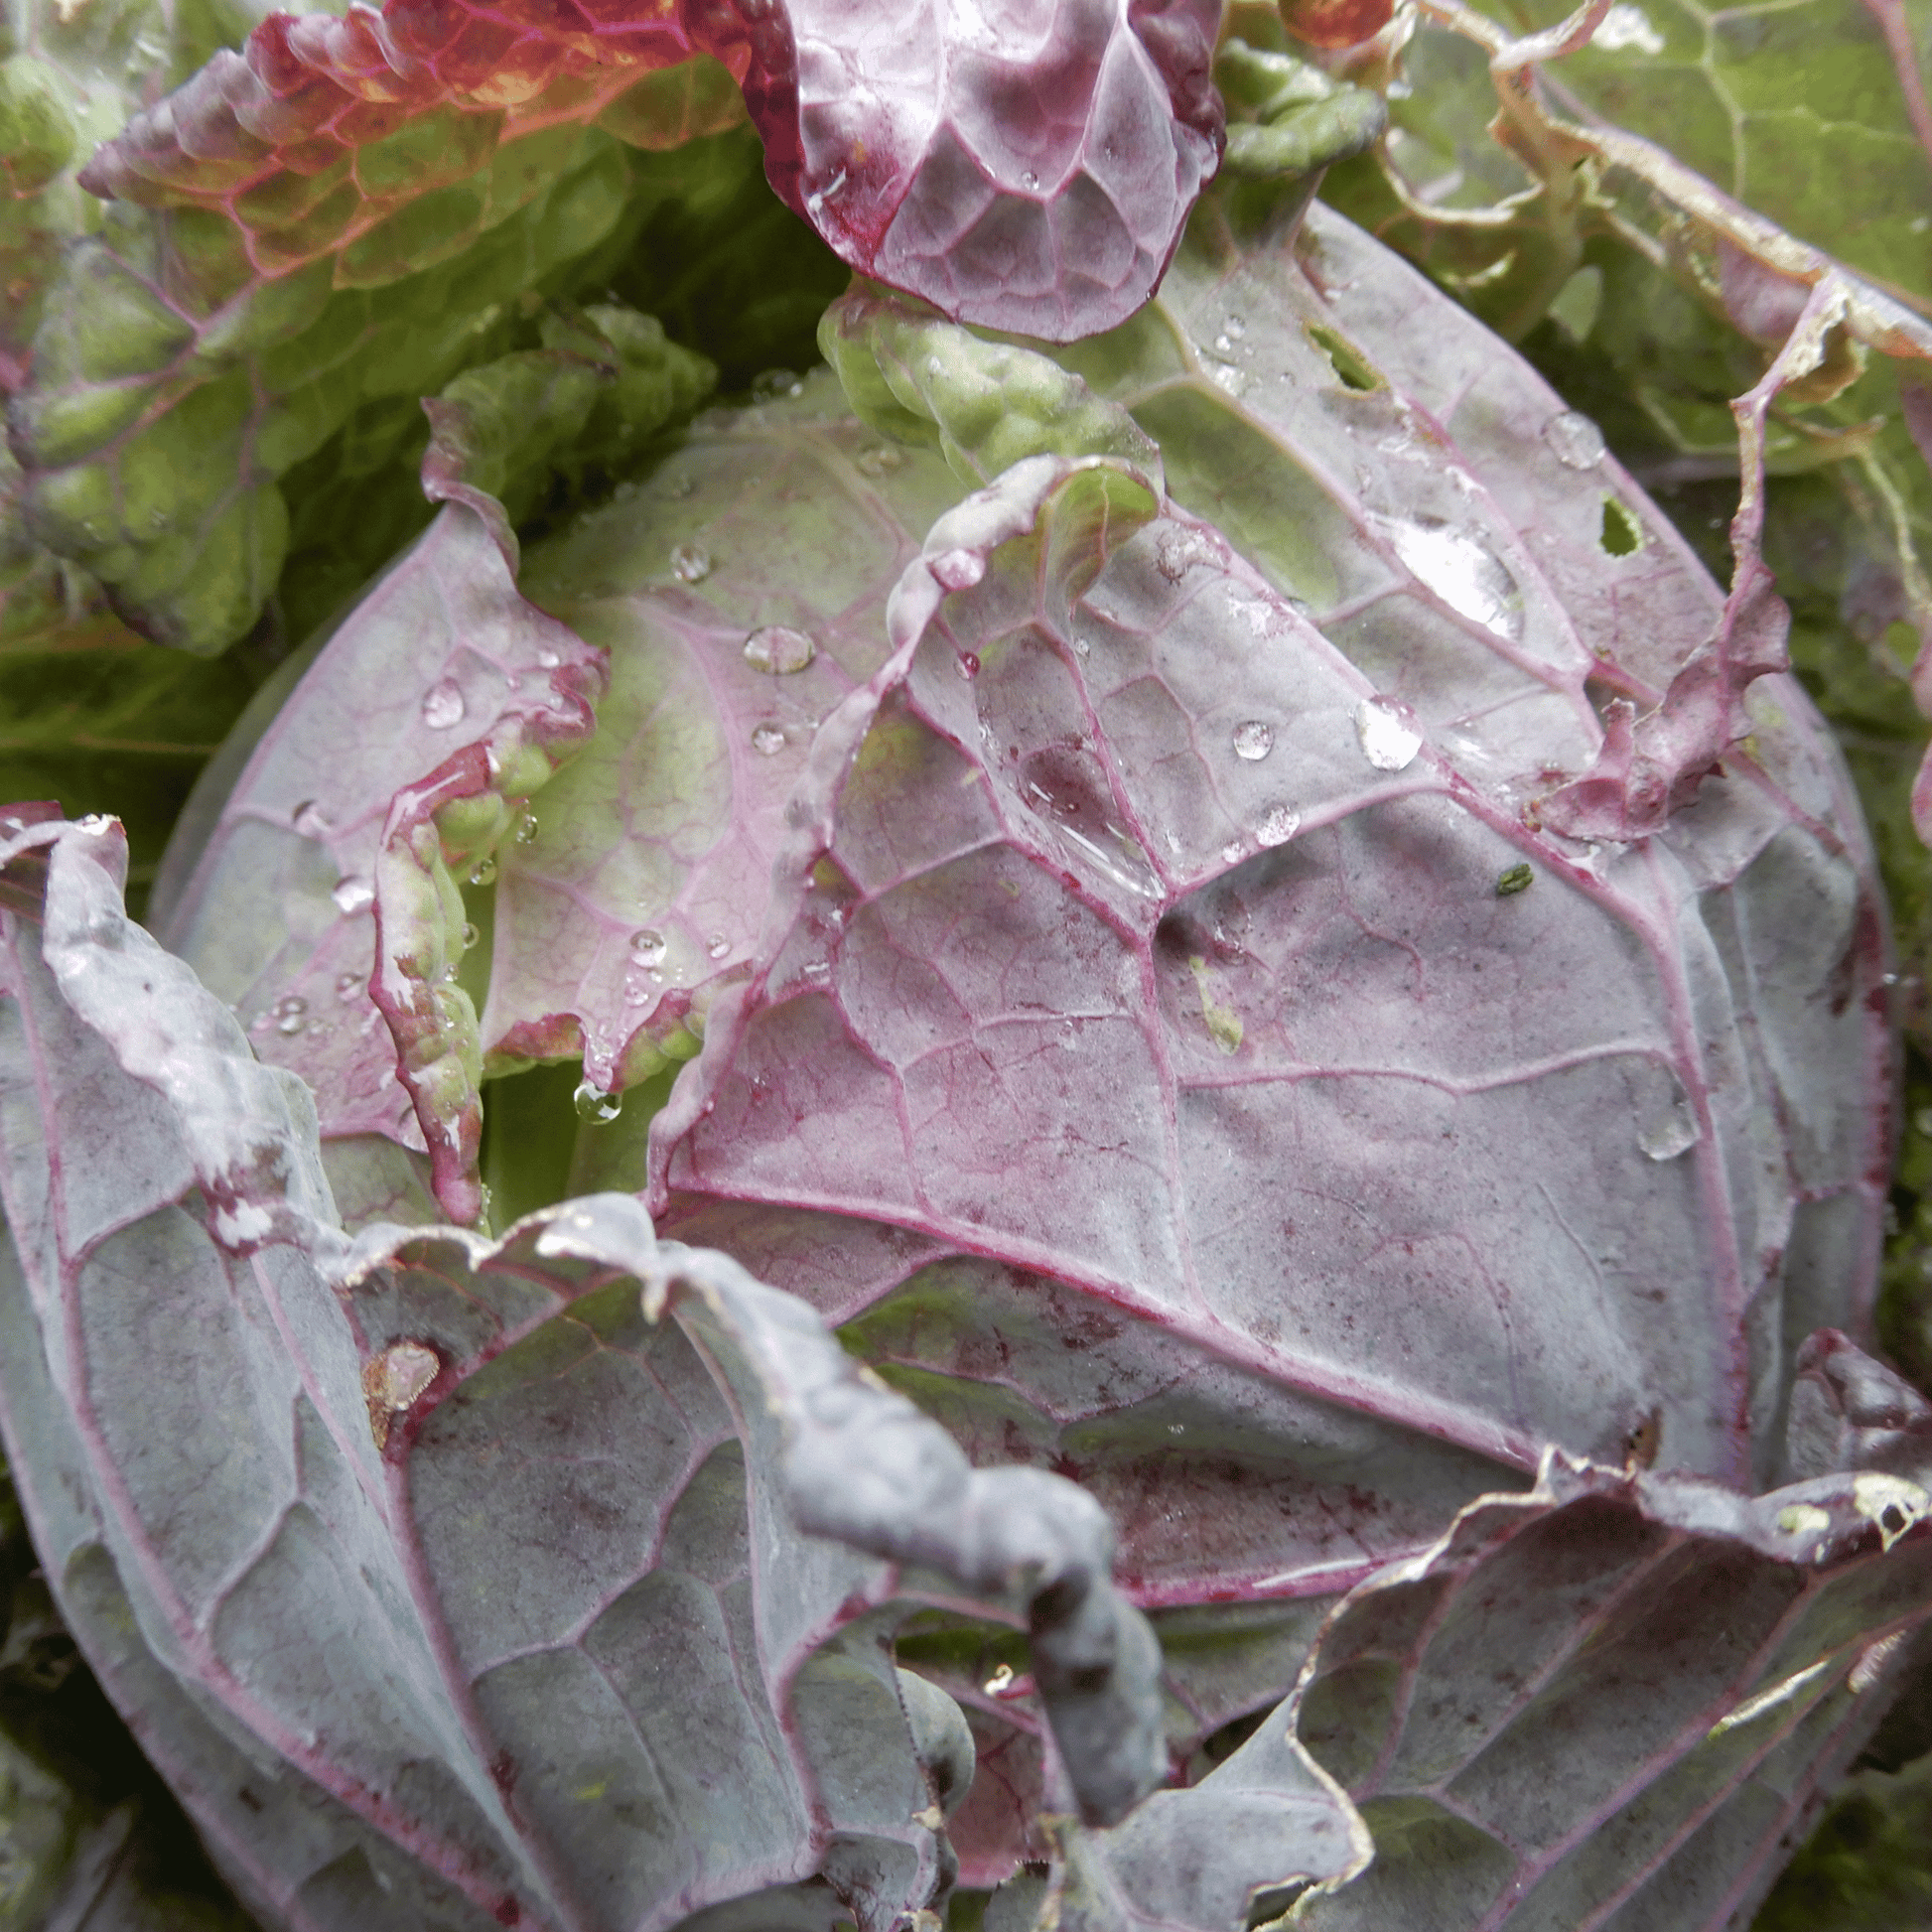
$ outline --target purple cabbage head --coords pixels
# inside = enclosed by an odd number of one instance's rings
[[[714,371],[615,300],[443,389],[422,474],[435,519],[261,695],[183,817],[144,930],[125,915],[118,828],[23,808],[0,822],[0,1181],[14,1249],[0,1284],[0,1419],[51,1578],[87,1654],[248,1908],[271,1927],[710,1932],[1247,1928],[1724,1927],[1762,1893],[1799,1819],[1867,1733],[1931,1599],[1925,1402],[1846,1339],[1868,1331],[1892,1132],[1886,915],[1843,765],[1782,658],[1782,609],[1748,568],[1728,601],[1581,417],[1471,318],[1339,215],[1236,184],[1207,196],[1149,301],[1221,136],[1199,7],[932,8],[939,29],[804,1],[666,13],[663,35],[734,67],[782,193],[868,274],[824,318],[825,369],[694,415]],[[93,177],[133,196],[266,197],[273,139],[311,145],[376,27],[278,22],[101,154]],[[515,60],[390,7],[411,84],[459,103],[616,97],[569,34],[531,27]],[[619,488],[525,549],[516,537],[546,464],[641,448]],[[339,259],[381,232],[363,170]]]

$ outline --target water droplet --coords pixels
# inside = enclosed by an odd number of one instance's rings
[[[352,1003],[365,988],[367,976],[353,971],[345,971],[337,976],[335,983],[336,998],[345,1004]]]
[[[969,651],[959,652],[956,662],[956,670],[963,680],[971,681],[977,677],[981,668],[981,662],[977,654]]]
[[[1261,720],[1248,720],[1237,726],[1232,736],[1232,747],[1237,757],[1248,761],[1258,761],[1267,758],[1273,748],[1275,737],[1273,728]]]
[[[1295,837],[1301,826],[1301,814],[1292,807],[1279,804],[1268,809],[1256,825],[1255,835],[1260,845],[1274,847],[1287,843]]]
[[[352,915],[365,909],[373,903],[374,893],[370,884],[361,878],[349,876],[342,879],[332,890],[331,897],[341,912],[346,915]]]
[[[1225,843],[1221,850],[1221,858],[1224,864],[1231,866],[1240,863],[1246,856],[1246,846],[1241,840],[1233,840]]]
[[[538,821],[534,811],[525,811],[518,823],[515,834],[515,839],[518,844],[527,845],[533,843],[538,834]]]
[[[553,669],[558,667],[561,661],[559,653],[553,647],[543,646],[538,649],[536,655],[539,666],[546,669]]]
[[[1515,641],[1523,634],[1521,588],[1504,564],[1477,540],[1440,518],[1426,517],[1411,521],[1377,518],[1405,567],[1451,610],[1506,640]]]
[[[782,368],[772,368],[759,373],[752,379],[751,392],[754,403],[764,404],[783,399],[795,398],[803,392],[803,383],[795,372]],[[828,187],[824,192],[827,196],[836,192],[836,187]],[[842,174],[838,185],[844,184]]]
[[[475,867],[469,875],[468,884],[477,887],[486,887],[494,881],[497,875],[497,863],[493,856],[485,855]]]
[[[1226,332],[1217,335],[1213,341],[1213,348],[1223,354],[1231,353],[1233,346],[1233,340]]]
[[[433,730],[447,730],[459,724],[466,714],[466,703],[462,690],[453,678],[445,677],[432,684],[425,693],[421,705],[421,715],[426,726]]]
[[[478,926],[473,922],[466,921],[461,928],[460,939],[462,949],[466,952],[472,949],[479,943],[481,936]]]
[[[631,953],[638,964],[648,969],[661,965],[667,950],[667,943],[663,934],[656,929],[646,928],[633,933],[629,942]]]
[[[1247,326],[1243,317],[1235,313],[1230,313],[1224,320],[1223,333],[1232,340],[1239,341],[1245,337]]]
[[[1423,743],[1422,734],[1414,727],[1406,708],[1378,696],[1364,701],[1357,708],[1355,722],[1363,753],[1372,766],[1381,771],[1395,772],[1403,770],[1414,760]]]
[[[301,1033],[308,1009],[307,1000],[301,996],[290,994],[277,1001],[271,1010],[276,1032],[288,1037]]]
[[[978,584],[985,575],[986,561],[979,553],[963,548],[954,548],[940,552],[927,560],[932,576],[947,592],[961,592]]]
[[[301,837],[319,841],[326,840],[335,829],[333,823],[314,800],[305,800],[295,808],[292,817],[293,828]]]
[[[1701,1130],[1686,1100],[1678,1098],[1666,1112],[1643,1129],[1637,1138],[1640,1151],[1652,1162],[1663,1163],[1676,1159],[1697,1144],[1701,1137]]]
[[[907,458],[901,450],[889,446],[876,446],[863,451],[855,458],[856,466],[865,476],[877,479],[897,472],[902,468]]]
[[[690,584],[702,582],[712,572],[713,562],[709,551],[697,543],[683,543],[674,547],[670,554],[670,564],[673,574],[681,581]]]
[[[1066,849],[1118,886],[1144,898],[1159,898],[1163,889],[1148,854],[1131,832],[1114,819],[1111,793],[1091,755],[1057,747],[1029,756],[1019,768],[1020,792],[1025,803]]]
[[[1564,411],[1551,418],[1546,424],[1542,433],[1546,443],[1562,464],[1576,470],[1586,470],[1595,467],[1606,453],[1605,439],[1596,424],[1581,412]]]
[[[784,731],[773,723],[761,723],[754,729],[751,738],[752,747],[759,755],[766,757],[774,756],[784,748],[786,741]]]
[[[607,1124],[620,1116],[622,1103],[621,1094],[603,1091],[586,1078],[577,1086],[573,1097],[576,1111],[581,1119],[594,1124]]]
[[[754,670],[783,675],[802,671],[813,662],[817,649],[814,639],[804,631],[782,624],[759,626],[749,634],[743,646],[744,659]]]
[[[708,957],[715,960],[722,958],[730,951],[730,940],[722,933],[714,933],[705,940],[705,949]]]
[[[1037,190],[1039,183],[1039,178],[1036,172],[1032,170],[1026,170],[1021,177],[1021,181],[1023,188],[1030,192]]]

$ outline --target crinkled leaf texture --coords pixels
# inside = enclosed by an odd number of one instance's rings
[[[1108,1582],[1111,1531],[1091,1499],[1045,1471],[975,1471],[942,1431],[854,1365],[812,1311],[721,1256],[658,1243],[634,1197],[593,1196],[535,1216],[497,1244],[451,1229],[340,1230],[318,1156],[313,1101],[294,1074],[256,1062],[229,1011],[120,911],[117,826],[31,824],[0,847],[11,905],[45,904],[4,914],[0,1175],[13,1242],[0,1295],[0,1418],[51,1579],[93,1664],[186,1803],[242,1899],[269,1924],[307,1927],[657,1927],[774,1885],[789,1924],[885,1929],[927,1904],[950,1876],[937,1807],[971,1775],[959,1713],[893,1669],[889,1634],[907,1600],[939,1601],[1028,1626],[1071,1794],[1095,1823],[1115,1819],[1162,1774],[1153,1637]]]
[[[1173,501],[1120,463],[1032,459],[937,523],[893,599],[894,662],[819,730],[753,975],[714,1006],[703,1051],[653,1130],[655,1199],[678,1221],[804,1294],[828,1256],[869,1251],[870,1295],[835,1303],[851,1341],[979,1449],[1077,1471],[1123,1527],[1123,1573],[1148,1604],[1264,1603],[1330,1592],[1432,1540],[1451,1511],[1557,1442],[1614,1463],[1634,1451],[1747,1487],[1775,1476],[1792,1349],[1811,1327],[1863,1319],[1888,1147],[1883,922],[1842,773],[1797,691],[1781,679],[1752,686],[1753,737],[1648,841],[1599,848],[1531,827],[1523,808],[1594,757],[1591,687],[1659,693],[1719,619],[1722,599],[1657,521],[1622,558],[1597,543],[1603,497],[1641,501],[1607,465],[1570,466],[1558,401],[1484,334],[1411,276],[1343,223],[1319,219],[1298,257],[1201,238],[1143,324],[1072,358],[1160,432]],[[1286,1688],[1277,1658],[1199,1686],[1201,1729]]]

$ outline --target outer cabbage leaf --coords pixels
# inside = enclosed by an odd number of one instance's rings
[[[1532,1493],[1474,1504],[1429,1556],[1373,1582],[1341,1605],[1318,1641],[1289,1713],[1302,1741],[1348,1789],[1377,1839],[1376,1863],[1353,1884],[1304,1903],[1298,1922],[1320,1928],[1498,1928],[1668,1925],[1683,1932],[1731,1926],[1763,1894],[1802,1820],[1881,1715],[1907,1636],[1927,1618],[1932,1543],[1918,1530],[1929,1500],[1915,1481],[1867,1472],[1822,1476],[1751,1499],[1682,1477],[1593,1468],[1552,1453]]]
[[[808,1310],[720,1257],[657,1244],[633,1198],[592,1197],[540,1215],[497,1245],[454,1230],[372,1230],[352,1245],[335,1221],[306,1088],[288,1071],[259,1065],[227,1009],[118,911],[116,828],[30,826],[5,848],[13,903],[45,896],[42,926],[18,910],[6,916],[5,1200],[15,1243],[5,1282],[4,1426],[51,1579],[101,1679],[137,1724],[245,1903],[271,1925],[667,1926],[712,1903],[782,1884],[801,1926],[847,1916],[874,1932],[924,1906],[946,1880],[937,1801],[964,1783],[962,1725],[893,1670],[886,1642],[902,1598],[933,1595],[1026,1625],[1080,1810],[1099,1824],[1117,1817],[1156,1777],[1153,1640],[1105,1580],[1111,1533],[1091,1499],[1041,1471],[975,1472],[939,1430],[855,1367]]]
[[[604,18],[396,0],[387,16],[275,18],[105,146],[85,173],[91,189],[120,199],[102,236],[71,256],[35,342],[32,381],[13,407],[11,437],[30,478],[27,510],[41,540],[104,578],[122,611],[148,634],[201,651],[218,648],[251,624],[286,549],[286,516],[273,480],[339,426],[353,395],[392,388],[345,370],[315,394],[300,379],[339,365],[348,323],[341,292],[384,289],[468,254],[537,198],[545,268],[585,252],[612,226],[611,182],[562,183],[614,160],[610,143],[579,138],[601,115],[621,139],[665,147],[737,119],[736,76],[763,137],[772,184],[849,261],[980,320],[1061,338],[1117,322],[1142,302],[1168,261],[1192,199],[1218,158],[1221,114],[1206,72],[1216,11],[1203,0],[1062,0],[1041,19],[937,5],[927,33],[883,32],[869,9],[816,0],[743,16],[727,6]],[[454,316],[468,329],[479,305],[463,301]]]

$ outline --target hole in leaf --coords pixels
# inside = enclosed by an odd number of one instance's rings
[[[1616,497],[1607,495],[1603,498],[1599,544],[1606,554],[1619,557],[1633,554],[1643,543],[1642,529],[1634,514]]]
[[[1339,334],[1323,326],[1311,324],[1307,327],[1310,337],[1326,354],[1339,380],[1350,390],[1364,392],[1383,386],[1379,372]]]
[[[1311,1887],[1311,1880],[1298,1879],[1283,1885],[1271,1887],[1256,1894],[1250,1906],[1246,1922],[1248,1932],[1259,1932],[1286,1923],[1286,1916],[1294,1905]]]

